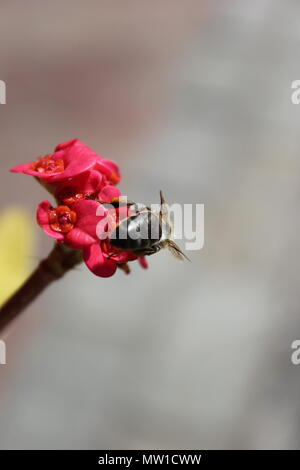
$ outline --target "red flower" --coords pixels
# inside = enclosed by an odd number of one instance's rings
[[[60,206],[53,208],[49,201],[44,201],[39,204],[37,212],[37,221],[46,234],[60,242],[65,242],[75,249],[79,249],[92,244],[98,242],[97,232],[96,234],[97,225],[101,219],[105,217],[107,212],[104,208],[101,212],[103,215],[97,215],[97,211],[100,205],[97,201],[83,199],[73,204],[71,209],[67,206]]]
[[[55,192],[55,195],[58,200],[68,205],[72,204],[86,196],[94,196],[103,202],[109,202],[114,198],[119,197],[121,194],[120,190],[114,186],[108,184],[105,176],[95,170],[90,170],[58,185]]]
[[[103,158],[92,149],[78,139],[75,139],[59,144],[55,149],[54,153],[39,158],[35,161],[19,165],[10,170],[13,172],[27,174],[38,178],[49,184],[67,181],[69,179],[77,176],[89,170],[94,168],[99,174],[105,178],[106,183],[111,184],[117,184],[120,180],[120,172],[116,163]]]
[[[56,147],[55,152],[38,159],[34,162],[30,162],[17,166],[11,170],[12,172],[28,174],[29,175],[34,176],[48,183],[55,183],[64,181],[88,170],[94,166],[99,157],[92,149],[78,139],[76,139],[60,144]]]
[[[59,205],[54,208],[47,199],[39,204],[37,212],[37,221],[47,235],[53,238],[60,243],[65,243],[74,249],[82,250],[84,260],[89,269],[95,274],[102,277],[108,277],[114,274],[119,265],[127,274],[130,270],[126,262],[136,260],[137,256],[131,251],[123,251],[111,245],[109,241],[110,234],[122,218],[128,217],[130,209],[126,205],[116,209],[109,209],[100,203],[108,203],[121,196],[121,192],[115,185],[119,182],[121,177],[119,167],[115,162],[103,158],[85,144],[77,139],[58,144],[53,153],[40,158],[33,162],[26,163],[15,167],[11,171],[35,176],[54,188],[49,192],[54,193]],[[139,262],[146,269],[147,263],[144,257],[140,257]]]
[[[72,208],[65,206],[52,207],[49,201],[44,201],[39,204],[37,215],[37,221],[46,234],[60,242],[66,243],[75,249],[82,249],[84,261],[89,269],[98,276],[105,277],[109,277],[113,275],[119,265],[124,265],[130,261],[136,260],[137,256],[130,251],[122,251],[112,246],[109,241],[109,234],[117,222],[121,218],[118,212],[114,215],[97,201],[84,199],[72,204]],[[145,269],[147,265],[145,258],[139,258],[141,264]],[[103,240],[99,232],[99,223],[103,234]],[[122,209],[122,217],[124,217],[124,212]]]

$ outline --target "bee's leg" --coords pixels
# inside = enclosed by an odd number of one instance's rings
[[[141,256],[149,256],[158,252],[162,248],[158,245],[155,246],[139,250],[135,250],[134,253],[135,255],[140,257]]]
[[[123,197],[116,197],[112,199],[111,203],[114,204],[118,204],[126,206],[130,206],[135,204],[135,202],[129,200],[129,202],[127,199],[126,203],[122,198]]]
[[[116,197],[111,200],[111,202],[108,202],[102,201],[99,199],[96,200],[105,206],[113,206],[114,208],[125,207],[129,207],[136,204],[132,201],[123,201],[122,198]]]
[[[119,263],[118,266],[118,268],[124,271],[126,273],[124,274],[129,274],[131,271],[129,266],[128,263]]]

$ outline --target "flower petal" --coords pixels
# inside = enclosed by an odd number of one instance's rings
[[[97,201],[93,200],[81,200],[77,202],[72,207],[72,208],[76,213],[79,220],[81,217],[88,216],[95,216],[99,217],[98,212],[103,218],[107,213],[107,211],[104,206],[100,206],[102,205]]]
[[[100,241],[97,234],[99,230],[103,231],[105,230],[106,220],[108,213],[107,209],[98,202],[93,200],[80,200],[73,205],[72,208],[77,214],[77,218],[76,227],[87,234],[94,239],[94,242]]]
[[[84,195],[97,193],[97,192],[101,186],[102,180],[102,175],[98,172],[94,170],[90,170],[83,173],[69,180],[58,185],[56,192],[57,197],[65,191],[69,189],[74,191],[74,194],[79,194],[79,193]]]
[[[10,172],[17,173],[25,173],[29,172],[32,165],[32,162],[28,162],[28,163],[21,164],[14,167],[15,168],[10,169]],[[39,172],[34,172],[37,173]]]
[[[139,257],[138,260],[141,266],[145,269],[149,268],[148,267],[148,262],[144,256],[143,257]]]
[[[120,171],[118,166],[114,161],[106,159],[100,158],[96,163],[94,169],[105,175],[108,179],[110,183],[116,184],[120,182],[121,176]]]
[[[111,185],[107,185],[99,192],[98,197],[101,202],[105,202],[108,203],[112,201],[112,199],[117,198],[121,196],[121,191],[115,186]]]
[[[76,142],[79,140],[77,139],[73,139],[66,141],[57,145],[55,149],[55,151],[61,150],[71,146]]]
[[[37,221],[46,234],[55,239],[58,241],[63,241],[64,239],[64,235],[51,229],[49,222],[49,211],[50,211],[52,207],[49,201],[45,200],[40,203],[37,210]]]
[[[108,259],[104,257],[99,244],[95,244],[83,249],[83,257],[86,264],[89,269],[96,275],[102,277],[109,277],[113,275],[116,271],[117,267],[117,263],[111,259]]]
[[[63,181],[67,179],[78,175],[90,169],[94,166],[96,162],[99,158],[98,154],[84,143],[77,139],[73,140],[63,144],[60,144],[59,149],[55,153],[59,158],[63,158],[65,165],[65,170],[61,173],[57,173],[51,176],[47,179],[50,183]]]
[[[75,227],[69,232],[65,235],[65,242],[69,244],[72,248],[77,249],[81,249],[95,243],[95,238],[94,238],[87,233],[81,229],[77,227]]]

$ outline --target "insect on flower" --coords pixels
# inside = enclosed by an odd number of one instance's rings
[[[77,138],[57,145],[54,152],[34,161],[16,166],[11,171],[17,173],[24,173],[37,178],[56,199],[56,206],[45,200],[38,205],[37,221],[46,234],[58,243],[66,245],[73,250],[82,250],[82,257],[88,268],[96,275],[102,277],[111,277],[119,267],[129,274],[128,262],[138,260],[142,268],[147,268],[146,256],[156,253],[163,248],[168,248],[177,259],[187,258],[173,240],[173,230],[168,207],[160,191],[160,209],[156,211],[147,206],[124,201],[120,190],[115,186],[120,182],[121,175],[118,165],[113,161],[104,158]]]
[[[161,190],[160,192],[160,210],[157,212],[146,206],[137,204],[133,202],[124,203],[130,208],[130,212],[128,216],[120,221],[113,231],[110,236],[110,244],[119,249],[132,251],[137,257],[155,254],[163,248],[167,248],[179,260],[188,259],[187,257],[173,240],[173,226],[170,218],[169,209]],[[122,204],[122,202],[117,202],[112,204]]]

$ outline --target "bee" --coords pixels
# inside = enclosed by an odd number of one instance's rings
[[[125,251],[130,250],[137,256],[148,256],[156,253],[166,247],[177,259],[181,260],[185,259],[189,260],[173,240],[173,226],[170,217],[168,206],[161,191],[160,192],[160,208],[157,212],[146,206],[130,202],[125,203],[133,213],[119,222],[110,235],[110,241],[111,245]],[[122,204],[122,201],[116,201],[117,204]]]

